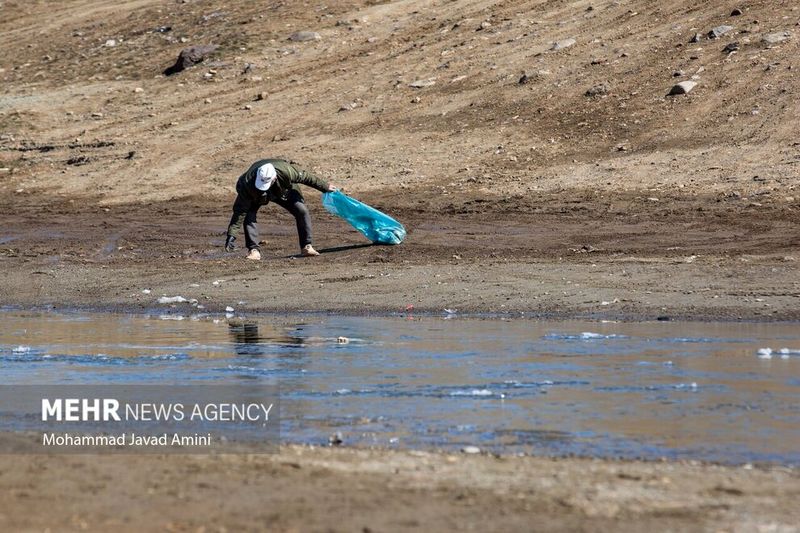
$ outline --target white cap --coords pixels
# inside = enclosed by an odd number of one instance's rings
[[[262,191],[267,191],[274,182],[277,176],[275,168],[272,164],[267,163],[258,168],[255,183],[256,188]]]

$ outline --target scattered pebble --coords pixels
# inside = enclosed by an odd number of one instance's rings
[[[408,85],[413,88],[422,88],[431,86],[435,85],[436,81],[433,79],[427,79],[425,80],[417,80],[413,82],[412,82]]]
[[[164,71],[165,75],[170,76],[182,71],[196,64],[201,62],[220,47],[217,45],[197,45],[183,49],[180,53],[175,63]]]
[[[698,84],[693,81],[683,81],[673,86],[668,95],[678,95],[687,94]]]
[[[761,40],[764,44],[770,45],[774,45],[779,44],[791,38],[791,33],[787,31],[785,32],[771,33],[763,36]]]
[[[717,39],[730,32],[735,28],[728,25],[722,25],[713,28],[709,31],[707,35],[709,39]]]
[[[740,46],[739,42],[731,42],[724,47],[722,51],[727,54],[729,55],[739,50]]]
[[[584,94],[587,97],[596,97],[600,96],[607,95],[611,90],[609,85],[605,83],[600,84],[596,85],[587,90]]]
[[[289,41],[302,42],[313,41],[321,39],[321,35],[317,32],[305,31],[299,31],[291,34],[289,37]]]
[[[551,48],[552,51],[557,51],[568,48],[576,44],[576,39],[571,38],[566,39],[554,42]]]

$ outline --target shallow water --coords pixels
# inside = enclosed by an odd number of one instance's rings
[[[203,316],[188,317],[1,312],[0,359],[4,384],[213,383],[261,382],[280,385],[282,441],[326,444],[330,435],[340,431],[345,443],[396,447],[458,449],[469,444],[497,452],[637,458],[689,458],[729,463],[761,462],[800,464],[800,325],[794,324],[686,323],[666,322],[629,323],[443,318],[380,318],[313,316],[266,316],[250,319]]]

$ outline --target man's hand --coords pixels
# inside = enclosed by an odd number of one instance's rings
[[[226,238],[225,245],[224,247],[227,252],[233,252],[235,248],[234,241],[236,240],[235,236],[229,234]]]
[[[338,189],[339,188],[332,184],[330,184],[329,183],[327,192],[334,192],[338,190]]]

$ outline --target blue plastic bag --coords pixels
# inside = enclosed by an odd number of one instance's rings
[[[340,217],[346,221],[374,243],[397,245],[401,243],[406,235],[406,231],[402,224],[385,214],[339,191],[329,192],[322,195],[323,206],[331,213]]]

